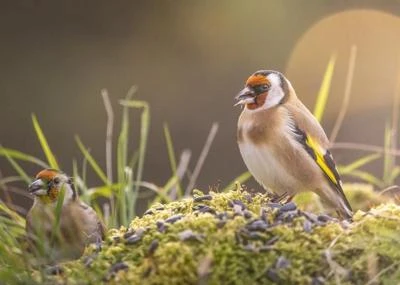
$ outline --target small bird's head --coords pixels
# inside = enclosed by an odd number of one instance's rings
[[[252,74],[246,81],[244,89],[239,92],[235,99],[239,101],[234,105],[245,105],[249,110],[262,109],[266,109],[277,106],[285,101],[291,90],[291,86],[289,82],[280,72],[269,70],[261,70]]]
[[[56,202],[60,193],[63,188],[65,189],[64,199],[64,203],[70,200],[76,200],[76,192],[71,178],[64,173],[58,170],[52,169],[44,169],[37,174],[34,181],[30,184],[28,188],[28,192],[35,196],[35,200],[39,200],[43,203],[47,204]]]

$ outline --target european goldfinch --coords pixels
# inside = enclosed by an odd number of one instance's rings
[[[99,243],[104,237],[105,231],[105,227],[93,209],[81,201],[79,199],[71,179],[65,173],[52,169],[45,169],[38,173],[34,182],[29,185],[28,192],[35,196],[33,205],[26,217],[26,230],[28,238],[35,252],[40,255],[49,263],[53,263],[66,260],[79,258],[82,254],[85,247],[88,243]],[[62,189],[64,189],[64,197],[57,228],[56,205]]]
[[[264,188],[269,189],[276,194],[293,196],[300,191],[312,191],[318,194],[327,205],[334,208],[340,216],[348,219],[352,218],[352,209],[344,194],[340,177],[331,154],[328,149],[329,143],[326,134],[317,120],[298,98],[291,84],[280,72],[268,70],[260,70],[251,75],[247,80],[244,89],[235,97],[238,101],[236,105],[244,106],[238,121],[237,139],[240,151],[246,166],[254,177]]]

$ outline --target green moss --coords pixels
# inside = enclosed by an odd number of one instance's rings
[[[250,194],[239,188],[226,193],[211,193],[206,197],[199,191],[195,191],[194,198],[186,199],[164,205],[160,204],[153,205],[143,217],[134,219],[128,228],[111,229],[98,254],[94,245],[88,248],[81,259],[63,264],[64,274],[57,276],[47,276],[45,281],[52,283],[82,284],[82,280],[91,284],[107,281],[111,284],[268,284],[272,283],[291,284],[319,284],[318,280],[327,284],[364,284],[379,274],[378,279],[382,282],[400,282],[400,207],[393,204],[384,204],[367,212],[356,212],[353,223],[341,222],[326,216],[321,217],[295,209],[285,212],[281,205],[271,204],[271,198],[264,194]],[[166,222],[171,217],[177,220],[170,223]]]

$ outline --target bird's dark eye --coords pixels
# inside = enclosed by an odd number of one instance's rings
[[[56,185],[60,183],[60,179],[57,177],[53,179],[53,183]]]
[[[261,85],[257,85],[253,87],[254,90],[256,94],[260,94],[266,92],[269,88],[270,86],[268,84],[265,84]]]

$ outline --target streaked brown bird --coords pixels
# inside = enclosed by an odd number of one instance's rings
[[[100,243],[105,234],[105,226],[91,207],[81,201],[78,196],[71,178],[64,173],[54,169],[45,169],[38,173],[34,182],[29,185],[28,192],[35,196],[33,205],[27,215],[26,220],[26,231],[31,247],[36,254],[40,254],[47,262],[52,263],[79,258],[81,256],[86,245],[90,243]],[[56,206],[62,189],[64,189],[64,197],[57,226]]]
[[[236,105],[244,106],[238,121],[237,139],[240,151],[246,166],[257,181],[265,188],[279,195],[286,195],[293,196],[300,191],[312,191],[319,195],[325,204],[335,209],[340,216],[348,219],[352,218],[352,209],[343,191],[340,177],[331,154],[328,149],[329,141],[323,129],[317,120],[298,98],[290,82],[280,72],[268,70],[260,70],[251,75],[246,81],[244,89],[235,97],[238,101]]]

